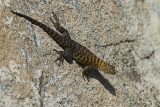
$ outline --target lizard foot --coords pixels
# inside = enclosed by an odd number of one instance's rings
[[[50,16],[50,20],[51,20],[53,24],[56,29],[57,30],[62,34],[70,38],[70,36],[68,30],[61,26],[59,22],[59,20],[57,16],[53,11],[52,9],[52,13],[55,20],[55,22],[53,21],[51,17]]]
[[[57,51],[56,49],[52,49],[58,54],[59,54],[59,57],[53,62],[55,62],[59,60],[60,61],[59,65],[63,65],[64,60],[63,55],[63,51]]]
[[[84,71],[83,69],[82,75],[85,82],[86,78],[89,83],[90,78],[89,73],[88,71]]]

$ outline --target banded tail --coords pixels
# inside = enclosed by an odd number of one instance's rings
[[[60,38],[61,36],[62,38],[62,36],[49,27],[48,27],[42,23],[30,17],[23,14],[17,12],[11,11],[13,14],[17,14],[16,15],[24,18],[31,22],[33,24],[38,26],[43,29],[46,33],[52,37],[52,39],[56,41],[57,42],[59,42]],[[59,40],[58,40],[55,38],[59,38]]]

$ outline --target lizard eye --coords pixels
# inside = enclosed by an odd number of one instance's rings
[[[109,68],[110,75],[111,74],[113,74],[114,76],[115,72],[115,67],[111,65]]]
[[[112,71],[112,67],[109,67],[109,71]]]

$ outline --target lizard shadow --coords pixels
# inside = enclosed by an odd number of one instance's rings
[[[98,80],[104,87],[106,89],[112,94],[115,96],[116,96],[116,90],[114,86],[112,85],[111,84],[105,77],[104,79],[104,76],[97,70],[96,70],[89,72],[90,79],[91,78],[93,78]]]
[[[116,96],[116,90],[114,86],[112,85],[111,84],[105,77],[104,79],[104,76],[97,70],[93,70],[88,72],[89,74],[89,78],[93,78],[98,80],[105,88],[106,89],[112,94],[115,96]],[[83,70],[85,66],[77,62],[76,62],[79,66],[79,68],[80,66]],[[69,61],[65,59],[69,64],[72,64],[73,63],[73,59],[72,61]]]
[[[104,76],[97,70],[93,70],[88,72],[89,73],[89,77],[92,78],[97,79],[104,87],[106,89],[113,95],[116,96],[116,90],[114,86],[112,85],[111,84],[105,77],[104,79]],[[78,63],[77,64],[82,68],[84,68],[84,66]]]

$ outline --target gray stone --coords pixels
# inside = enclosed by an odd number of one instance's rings
[[[156,107],[160,106],[160,26],[160,1],[156,0],[122,0],[118,1],[106,0],[56,0],[52,1],[48,0],[33,0],[22,1],[16,0],[12,1],[8,0],[2,0],[0,3],[0,79],[0,106],[5,107],[18,107],[23,106],[30,107],[34,106],[55,107],[65,107],[80,106],[84,107],[88,106],[117,107],[126,107],[128,106],[141,107],[145,106],[150,107]],[[88,48],[98,56],[116,67],[116,75],[110,75],[103,72],[92,72],[90,82],[84,81],[81,74],[82,70],[75,62],[71,65],[66,62],[65,61],[63,66],[58,66],[58,62],[53,62],[58,56],[52,49],[62,50],[46,33],[36,26],[24,19],[14,15],[10,12],[11,8],[13,10],[27,15],[42,22],[47,25],[55,29],[49,18],[53,9],[59,18],[62,25],[63,26],[68,29],[72,38]]]

